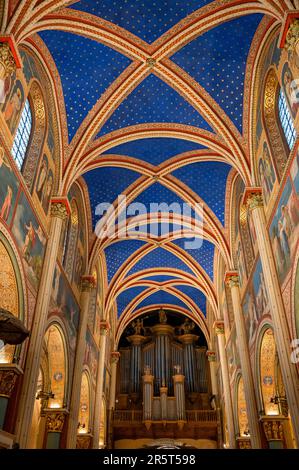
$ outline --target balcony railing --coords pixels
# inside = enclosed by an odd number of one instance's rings
[[[142,423],[143,419],[143,412],[140,410],[115,410],[114,413],[114,419],[113,417],[114,424],[129,423]],[[190,410],[186,412],[186,418],[187,422],[210,423],[217,423],[217,412],[213,410]],[[175,419],[171,421],[176,421]]]

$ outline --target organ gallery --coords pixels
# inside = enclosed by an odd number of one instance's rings
[[[0,0],[0,449],[98,449],[103,457],[104,450],[125,449],[234,450],[299,449],[299,168],[298,132],[299,120],[299,3],[295,0],[226,0],[76,0]],[[137,463],[132,460],[114,461],[112,454],[107,463]]]

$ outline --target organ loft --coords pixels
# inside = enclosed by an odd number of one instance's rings
[[[150,440],[160,438],[180,441],[180,445],[184,445],[184,438],[189,443],[198,439],[211,439],[217,441],[217,413],[215,399],[212,393],[207,347],[203,333],[195,323],[187,317],[161,309],[133,320],[122,335],[119,348],[120,356],[117,377],[115,408],[112,419],[113,427],[110,437],[115,441],[127,439],[139,444],[143,442],[145,447]]]

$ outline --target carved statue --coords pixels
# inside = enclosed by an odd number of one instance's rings
[[[143,320],[137,319],[137,320],[132,322],[132,325],[134,329],[135,334],[138,335],[142,334],[143,331],[144,333]]]
[[[167,317],[165,311],[162,309],[160,309],[159,312],[159,322],[162,324],[166,324],[167,322]]]
[[[181,326],[181,330],[182,330],[184,334],[189,334],[195,327],[195,326],[194,322],[191,322],[187,317],[184,322]]]

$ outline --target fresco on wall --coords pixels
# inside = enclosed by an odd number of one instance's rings
[[[15,72],[11,77],[10,75],[4,78],[0,78],[0,109],[2,109],[3,105],[4,105],[9,94],[16,77]]]
[[[291,181],[293,184],[294,190],[298,196],[299,194],[299,150],[298,150],[295,158],[290,170]]]
[[[284,64],[282,72],[282,85],[293,117],[295,120],[299,106],[299,89],[297,84],[297,80],[295,80],[292,72],[289,66],[288,62]]]
[[[266,206],[267,205],[271,195],[276,179],[274,168],[271,161],[270,154],[268,146],[264,141],[262,154],[259,159],[258,164],[258,169],[259,179],[261,186],[263,190],[263,195]]]
[[[294,290],[294,306],[295,322],[297,337],[298,339],[299,337],[299,260],[298,260],[296,272]]]
[[[88,365],[89,369],[90,369],[93,385],[95,386],[96,383],[97,367],[99,357],[99,353],[92,336],[92,335],[87,327],[86,336],[86,347],[85,351],[84,364]]]
[[[54,315],[60,317],[64,324],[67,331],[67,336],[69,340],[70,352],[70,362],[71,368],[73,368],[75,356],[77,334],[79,323],[79,307],[68,283],[58,266],[56,266],[53,283],[52,296],[52,305],[49,312],[49,317],[54,316]]]
[[[241,289],[242,288],[246,275],[245,266],[242,248],[241,242],[239,239],[237,247],[237,264],[239,276],[239,281]]]
[[[234,327],[231,334],[226,348],[229,371],[231,376],[231,378],[236,370],[236,369],[240,367],[240,362],[238,349],[238,345],[235,328]]]
[[[36,188],[35,189],[40,202],[42,201],[42,197],[45,187],[47,178],[48,168],[48,160],[45,154],[42,159],[41,163],[37,180]]]
[[[26,269],[29,279],[33,286],[38,287],[41,274],[46,241],[43,231],[36,218],[24,193],[21,193],[13,223],[12,231],[16,239],[22,256],[25,262]]]
[[[270,228],[270,234],[277,268],[279,277],[281,283],[283,282],[290,268],[295,254],[299,231],[299,212],[298,197],[296,194],[294,185],[291,179],[288,178],[283,192],[279,200],[278,206],[271,225]]]
[[[13,88],[10,96],[7,102],[4,112],[4,118],[12,134],[14,134],[18,124],[25,99],[23,86],[20,80],[17,80]]]
[[[266,314],[269,308],[269,301],[262,269],[261,261],[259,259],[255,268],[251,282],[249,284],[243,303],[243,311],[245,319],[245,323],[249,344],[253,341],[259,323],[264,314]]]
[[[0,188],[0,218],[8,224],[11,222],[13,211],[15,204],[18,190],[19,186],[19,183],[13,171],[8,158],[5,154],[4,148],[0,147],[0,179],[1,183]]]

